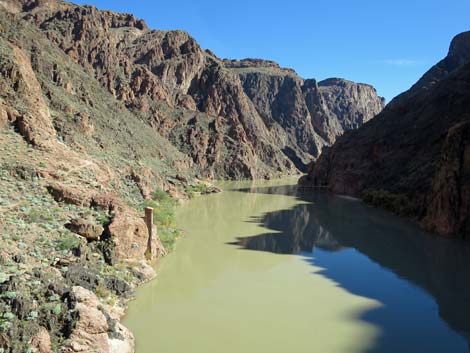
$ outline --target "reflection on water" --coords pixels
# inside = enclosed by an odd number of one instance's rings
[[[387,213],[364,206],[361,202],[321,193],[299,193],[295,186],[283,186],[286,181],[260,182],[256,188],[241,184],[225,184],[223,193],[194,199],[177,210],[178,223],[187,235],[179,242],[176,251],[161,261],[157,280],[137,290],[137,300],[131,303],[125,323],[135,334],[138,353],[297,353],[306,352],[329,353],[458,353],[467,352],[470,316],[470,252],[467,243],[447,241],[428,236],[409,223]]]
[[[381,336],[366,352],[464,352],[468,350],[460,338],[450,333],[438,322],[440,317],[453,330],[468,341],[470,337],[470,247],[468,242],[441,239],[422,232],[414,225],[386,212],[368,207],[359,201],[340,197],[319,191],[302,191],[290,186],[239,189],[239,192],[269,194],[292,195],[305,202],[290,209],[267,213],[255,220],[273,232],[240,238],[234,243],[245,249],[282,254],[298,254],[314,266],[324,268],[322,274],[352,293],[379,301],[385,306],[364,313],[361,319],[381,328]]]

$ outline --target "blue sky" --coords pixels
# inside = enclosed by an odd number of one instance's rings
[[[253,57],[275,60],[285,67],[293,68],[304,78],[324,79],[330,77],[341,77],[355,81],[373,84],[381,95],[389,100],[409,87],[420,78],[425,71],[446,55],[450,41],[454,35],[470,29],[470,0],[322,0],[289,0],[285,1],[251,0],[224,1],[208,0],[156,1],[152,0],[74,0],[78,4],[91,4],[99,8],[131,13],[146,20],[152,29],[182,29],[187,31],[205,48],[211,49],[218,56],[224,58],[240,58]]]

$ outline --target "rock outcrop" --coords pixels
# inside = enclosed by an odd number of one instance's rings
[[[305,168],[309,160],[317,158],[323,146],[329,145],[345,131],[357,127],[377,114],[383,107],[383,101],[370,86],[337,79],[326,80],[317,84],[315,80],[303,80],[292,69],[281,69],[277,63],[257,59],[235,60],[220,60],[212,52],[203,50],[193,38],[183,31],[151,31],[144,22],[131,15],[100,11],[93,7],[82,7],[57,1],[23,1],[21,7],[11,1],[3,0],[3,5],[40,30],[46,37],[99,82],[114,98],[123,103],[129,111],[138,116],[191,160],[198,176],[214,178],[265,178],[283,174],[291,174]],[[56,70],[51,76],[68,93],[76,94],[80,89],[64,70]]]
[[[135,344],[133,334],[118,322],[119,314],[114,313],[111,307],[106,308],[100,302],[95,294],[81,287],[73,287],[71,293],[69,294],[73,312],[77,317],[74,327],[70,336],[63,344],[60,351],[62,353],[87,352],[120,353],[133,353]]]
[[[377,96],[377,92],[372,86],[335,78],[318,82],[313,79],[305,80],[300,77],[291,69],[280,68],[275,62],[252,59],[244,60],[224,60],[224,65],[238,73],[245,92],[252,102],[267,128],[272,131],[280,142],[283,153],[287,155],[300,170],[304,170],[311,159],[319,155],[323,146],[329,145],[346,131],[357,128],[380,112],[384,105],[384,100]]]
[[[330,148],[325,148],[320,158],[312,167],[308,175],[300,180],[301,185],[327,187],[334,192],[362,196],[372,203],[416,219],[427,229],[449,237],[465,237],[470,234],[469,179],[469,145],[468,126],[470,119],[470,31],[459,35],[453,40],[447,57],[426,73],[420,81],[409,90],[396,98],[374,119],[357,130],[346,133]]]

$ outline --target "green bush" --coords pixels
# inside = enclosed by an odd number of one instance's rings
[[[9,276],[6,273],[0,272],[0,284],[7,282],[9,280]]]
[[[152,200],[157,201],[163,203],[170,203],[174,204],[174,201],[164,190],[160,189],[156,189],[152,195]]]
[[[177,229],[163,227],[158,230],[158,234],[161,241],[167,250],[173,250],[175,242],[181,235],[181,231]]]
[[[97,215],[97,222],[98,222],[103,226],[107,225],[110,221],[110,216],[106,214],[101,213]]]
[[[75,236],[71,234],[66,234],[62,236],[62,237],[58,242],[56,248],[61,251],[67,251],[72,250],[78,248],[80,244],[80,240]]]
[[[176,201],[170,197],[167,193],[160,189],[157,189],[152,195],[152,200],[145,200],[143,207],[152,207],[154,215],[154,223],[157,227],[158,236],[159,236],[164,246],[169,249],[172,248],[176,240],[181,234],[176,228],[175,221],[175,213]]]
[[[205,184],[201,184],[203,183],[200,184],[186,187],[185,191],[189,198],[193,198],[196,194],[206,194],[210,192],[211,188]]]
[[[95,292],[95,294],[100,298],[105,299],[103,298],[108,298],[111,294],[111,293],[108,288],[101,284],[100,284],[96,287]]]
[[[28,315],[26,319],[26,320],[31,321],[33,321],[37,319],[39,315],[37,311],[31,311]]]
[[[380,189],[368,189],[362,193],[362,198],[366,203],[375,207],[379,207],[406,217],[412,217],[416,216],[416,206],[412,199],[408,195],[404,194],[400,194],[392,193],[388,191]]]

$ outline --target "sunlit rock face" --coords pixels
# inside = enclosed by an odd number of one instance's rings
[[[192,160],[201,177],[232,178],[268,178],[283,174],[292,174],[305,169],[307,164],[318,157],[323,146],[329,145],[345,131],[356,128],[379,113],[383,107],[383,101],[371,86],[338,79],[331,79],[318,83],[314,80],[304,80],[292,70],[280,68],[277,63],[257,59],[235,60],[221,60],[211,52],[203,50],[189,34],[183,31],[166,31],[150,30],[144,22],[131,15],[102,11],[90,6],[82,7],[55,0],[32,1],[24,0],[19,3],[11,0],[1,0],[0,5],[9,12],[16,13],[47,36],[47,38],[96,79],[101,85],[128,109],[152,126],[158,133]],[[69,93],[80,93],[80,84],[69,80],[58,72],[56,78]]]

